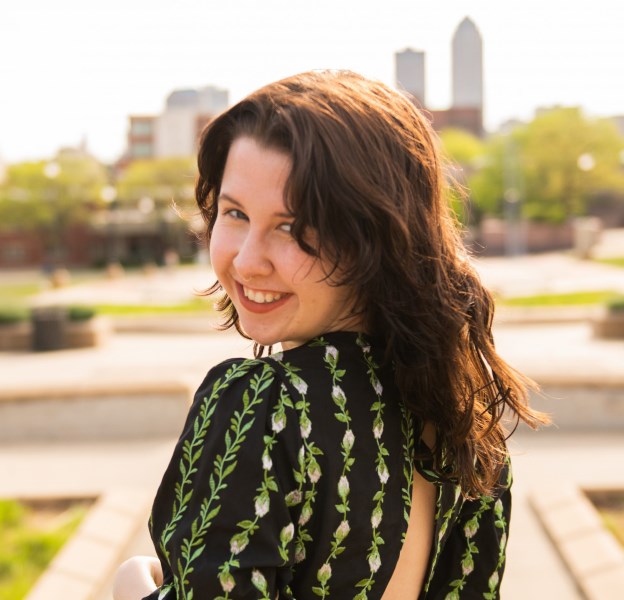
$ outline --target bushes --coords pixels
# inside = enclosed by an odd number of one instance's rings
[[[11,325],[27,321],[29,317],[28,309],[21,307],[13,307],[9,306],[7,307],[0,307],[0,326],[5,325]]]

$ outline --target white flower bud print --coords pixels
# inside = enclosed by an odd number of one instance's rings
[[[342,476],[339,481],[338,486],[338,493],[340,497],[344,500],[347,496],[350,490],[349,482],[346,476]]]
[[[287,506],[294,506],[298,504],[302,501],[302,492],[299,490],[293,490],[286,495],[285,500]]]
[[[344,406],[345,400],[346,402],[346,397],[344,392],[341,387],[336,385],[332,389],[332,399],[340,406]]]
[[[248,544],[249,540],[247,534],[243,533],[235,534],[231,539],[230,544],[230,549],[232,553],[236,555],[243,551]]]
[[[252,583],[256,589],[262,591],[266,591],[267,587],[267,583],[266,579],[262,573],[259,570],[255,569],[252,572]]]
[[[373,528],[377,528],[381,522],[383,516],[383,512],[381,508],[377,505],[373,511],[371,518],[371,523],[373,527]]]
[[[324,583],[328,581],[331,576],[332,570],[331,572],[331,567],[328,563],[324,563],[320,568],[317,573],[317,578],[319,582]]]
[[[331,357],[336,360],[338,353],[338,352],[337,348],[331,345],[327,346],[325,351],[326,357]]]
[[[295,553],[295,563],[299,563],[306,559],[306,552],[303,543],[299,542],[296,544]]]
[[[343,437],[342,444],[343,448],[347,451],[351,450],[354,444],[355,438],[353,431],[351,429],[347,429]]]
[[[319,464],[315,461],[312,461],[308,467],[307,473],[309,478],[312,483],[317,483],[321,476],[321,472]]]
[[[219,575],[219,581],[224,592],[229,593],[234,589],[235,585],[235,581],[232,575],[228,572],[224,572]]]
[[[285,413],[281,412],[277,412],[272,415],[271,423],[271,427],[274,432],[277,433],[281,432],[285,427],[286,425],[286,417]]]
[[[477,517],[474,517],[468,521],[464,527],[464,531],[465,537],[469,539],[473,537],[476,533],[479,525]]]
[[[470,574],[474,569],[474,562],[472,556],[473,555],[468,555],[461,561],[463,575],[466,576]]]
[[[311,422],[308,417],[304,415],[300,420],[300,429],[302,438],[307,439],[311,432],[312,426]]]
[[[499,576],[498,571],[495,571],[490,577],[488,581],[488,586],[490,590],[491,590],[495,589],[498,585],[499,581]]]
[[[350,530],[350,526],[348,522],[349,521],[343,520],[340,524],[336,530],[336,538],[340,541],[341,541],[349,534]]]
[[[263,493],[256,499],[255,506],[255,514],[259,517],[263,517],[269,511],[270,503],[269,497],[268,493]]]
[[[284,544],[288,543],[293,539],[294,533],[294,525],[295,524],[291,523],[280,530],[280,541]]]
[[[303,507],[298,521],[299,525],[304,525],[308,522],[312,515],[312,509],[310,505],[311,504],[306,503]]]
[[[292,383],[295,388],[300,394],[305,395],[307,392],[308,387],[306,382],[301,379],[300,378],[295,376],[292,380]]]
[[[373,573],[376,573],[381,565],[381,560],[379,555],[377,551],[375,551],[369,556],[368,561],[370,569]]]
[[[385,462],[380,462],[379,467],[378,465],[377,471],[380,481],[383,484],[387,483],[387,482],[389,478],[389,472]]]

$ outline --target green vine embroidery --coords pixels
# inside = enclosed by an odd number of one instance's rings
[[[271,368],[265,364],[261,373],[254,375],[251,379],[249,389],[244,391],[242,400],[243,404],[242,411],[235,411],[231,420],[231,425],[225,434],[225,451],[223,455],[217,455],[214,462],[214,467],[209,479],[210,496],[202,501],[199,515],[191,525],[191,536],[182,540],[181,547],[181,557],[177,562],[177,572],[174,577],[178,599],[193,600],[194,596],[192,589],[187,589],[188,583],[188,575],[194,571],[192,564],[205,550],[204,540],[207,531],[222,507],[217,503],[220,499],[219,493],[227,486],[226,479],[235,470],[237,463],[237,455],[242,443],[246,438],[246,433],[252,426],[255,419],[254,408],[262,402],[262,393],[272,383],[274,376]]]
[[[232,568],[238,568],[240,564],[236,557],[248,544],[250,539],[259,527],[258,523],[270,510],[270,493],[279,491],[274,475],[269,474],[273,464],[271,454],[272,449],[276,441],[276,435],[285,428],[287,423],[286,407],[294,407],[286,389],[282,384],[276,409],[271,416],[271,435],[264,435],[264,450],[261,458],[263,471],[263,482],[257,490],[258,494],[254,498],[254,506],[255,518],[236,523],[240,530],[230,539],[230,558],[219,569],[219,580],[225,593],[223,600],[229,599],[229,592],[235,587],[235,582],[231,572]],[[281,530],[279,551],[285,565],[289,558],[287,547],[293,536],[294,526],[290,524]],[[257,589],[264,593],[268,593],[266,580],[260,571],[253,571],[252,576],[252,582]]]
[[[451,504],[442,517],[442,521],[436,542],[436,551],[433,558],[427,581],[423,589],[427,592],[433,579],[438,559],[441,553],[443,540],[454,515],[458,513],[461,506],[460,498],[461,496],[461,489],[458,485],[454,487],[454,496]],[[436,510],[435,521],[438,522],[444,506],[445,486],[440,485],[438,488],[438,493],[436,501]]]
[[[295,544],[295,564],[303,561],[306,556],[306,544],[314,540],[305,526],[313,515],[313,508],[317,493],[316,485],[322,474],[321,469],[316,457],[323,454],[322,450],[313,442],[309,440],[312,427],[312,423],[309,416],[309,402],[306,397],[308,386],[298,373],[301,369],[282,361],[283,353],[278,353],[271,356],[279,364],[291,384],[299,394],[299,399],[295,403],[295,408],[299,415],[299,425],[303,443],[298,455],[298,464],[299,470],[294,471],[293,475],[298,484],[298,488],[286,495],[286,503],[289,507],[303,502],[298,522]],[[308,490],[303,490],[306,479],[312,484]]]
[[[370,348],[362,336],[358,336],[357,342],[361,347],[366,364],[370,382],[376,394],[377,398],[370,410],[375,413],[373,421],[373,434],[377,447],[376,468],[380,483],[380,487],[373,497],[374,506],[371,518],[372,530],[372,539],[367,556],[370,572],[368,577],[359,581],[355,586],[363,589],[355,596],[355,600],[364,600],[375,583],[374,577],[381,565],[379,547],[385,543],[378,530],[380,524],[383,517],[383,504],[385,496],[385,485],[389,478],[389,471],[384,457],[390,455],[381,440],[384,426],[383,413],[385,405],[382,401],[383,388],[376,374],[378,367],[370,353]]]
[[[478,553],[478,548],[473,540],[480,526],[480,520],[484,513],[491,508],[494,499],[490,496],[482,496],[480,499],[480,504],[479,508],[476,512],[464,525],[464,534],[467,544],[466,549],[462,556],[461,566],[462,570],[462,574],[461,578],[455,580],[450,583],[451,591],[445,596],[445,600],[458,600],[460,596],[459,592],[463,589],[467,578],[474,571],[474,560],[473,556]]]
[[[171,519],[161,534],[159,547],[168,560],[170,556],[167,545],[175,531],[176,525],[183,517],[193,493],[192,477],[197,471],[196,464],[202,453],[205,437],[211,423],[211,419],[216,407],[216,403],[221,393],[230,385],[232,381],[246,374],[254,363],[249,361],[234,365],[226,372],[223,380],[217,379],[214,383],[209,397],[204,397],[198,415],[193,424],[193,438],[184,442],[182,450],[182,460],[179,465],[181,476],[181,480],[175,484],[175,495]]]
[[[488,587],[489,591],[483,594],[484,600],[496,600],[498,597],[498,588],[500,581],[500,572],[505,562],[506,557],[507,535],[508,524],[504,517],[503,502],[498,498],[494,505],[494,513],[496,518],[495,523],[495,527],[502,530],[499,545],[499,554],[496,566],[488,581]],[[508,456],[506,461],[507,469],[507,475],[506,488],[509,489],[512,481],[512,475],[509,458]]]
[[[402,416],[401,427],[403,438],[403,451],[404,463],[403,467],[404,485],[402,491],[404,519],[406,524],[406,529],[401,538],[402,545],[405,541],[412,503],[413,480],[414,472],[414,421],[412,415],[402,402],[400,406]]]
[[[327,365],[332,376],[332,398],[338,410],[333,415],[338,421],[345,424],[345,432],[341,443],[343,460],[343,467],[338,484],[338,493],[340,500],[335,509],[342,515],[342,520],[334,532],[329,554],[316,574],[320,585],[311,588],[315,594],[324,598],[330,594],[329,582],[332,572],[330,562],[345,550],[343,542],[350,531],[350,525],[348,519],[348,513],[350,509],[348,497],[350,490],[348,475],[355,461],[351,454],[355,439],[351,426],[351,418],[346,407],[347,400],[344,392],[339,384],[346,372],[344,369],[338,369],[338,350],[334,346],[326,345],[324,360]],[[318,341],[324,342],[322,338]]]

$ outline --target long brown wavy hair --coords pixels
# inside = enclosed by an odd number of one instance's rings
[[[450,207],[446,182],[435,135],[427,119],[406,97],[385,85],[348,71],[305,72],[259,89],[209,123],[202,135],[198,158],[199,174],[195,195],[210,237],[217,214],[216,206],[229,148],[236,137],[249,136],[265,147],[287,153],[293,165],[285,189],[287,207],[295,217],[291,233],[305,252],[330,258],[329,284],[351,286],[368,333],[383,340],[387,360],[393,364],[399,389],[408,408],[422,421],[435,425],[434,461],[444,476],[458,482],[467,495],[490,492],[495,486],[505,459],[505,432],[500,419],[506,411],[533,427],[548,420],[545,416],[530,409],[527,403],[527,379],[510,368],[495,351],[492,333],[494,302],[470,264]],[[227,316],[225,327],[234,326],[242,333],[233,303],[225,295],[218,306]],[[313,247],[306,240],[311,229],[319,243]],[[221,290],[218,281],[209,292]]]

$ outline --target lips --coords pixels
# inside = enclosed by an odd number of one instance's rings
[[[236,283],[239,301],[243,308],[251,312],[258,313],[264,313],[269,312],[284,305],[288,300],[292,294],[280,292],[272,291],[259,290],[245,287],[238,283]]]

